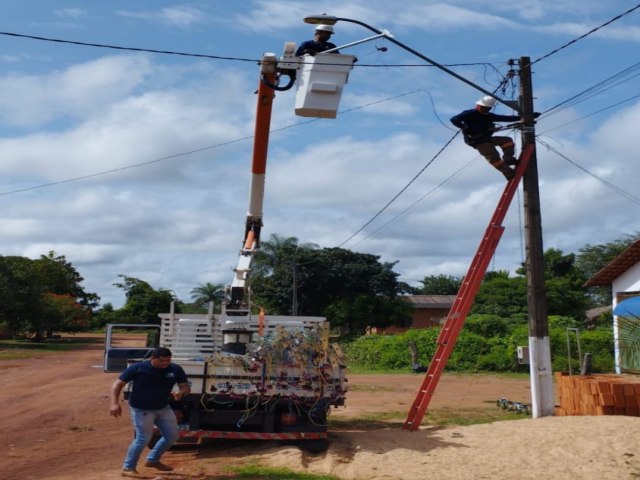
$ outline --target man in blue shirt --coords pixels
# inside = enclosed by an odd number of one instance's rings
[[[462,130],[465,143],[474,148],[495,168],[501,172],[509,180],[515,175],[515,171],[509,166],[514,166],[518,163],[514,156],[515,144],[509,136],[492,136],[496,128],[493,122],[502,121],[519,121],[521,117],[494,114],[490,112],[495,104],[495,99],[487,95],[478,100],[474,109],[466,110],[450,119],[451,123]],[[496,146],[500,147],[503,152],[503,159],[498,152]],[[540,115],[536,113],[535,118]]]
[[[320,24],[315,27],[313,40],[306,41],[300,44],[295,54],[297,56],[301,56],[307,54],[312,55],[328,50],[337,48],[337,46],[331,42],[329,40],[334,31],[332,26]],[[336,50],[330,53],[340,53]]]
[[[176,417],[169,404],[170,400],[178,401],[191,392],[187,377],[182,367],[171,362],[172,352],[166,348],[156,348],[151,353],[149,360],[130,365],[111,386],[111,397],[110,414],[116,418],[120,416],[122,411],[119,401],[120,393],[126,384],[133,381],[133,386],[129,399],[129,409],[135,433],[135,437],[129,446],[120,475],[127,477],[139,477],[136,467],[140,456],[144,448],[152,438],[154,425],[158,428],[162,436],[147,456],[145,466],[168,472],[172,467],[160,462],[160,457],[178,440],[178,427]],[[175,384],[179,386],[179,392],[171,393]]]

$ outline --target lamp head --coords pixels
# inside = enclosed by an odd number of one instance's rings
[[[318,15],[311,15],[304,17],[304,22],[310,24],[314,24],[335,25],[339,19],[337,17],[324,14],[320,14]]]

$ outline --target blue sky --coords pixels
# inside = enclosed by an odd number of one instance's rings
[[[545,113],[537,124],[540,185],[544,247],[575,253],[586,244],[600,244],[640,231],[637,158],[640,102],[636,68],[640,42],[639,9],[560,50],[553,51],[635,6],[637,2],[582,0],[499,2],[362,0],[316,2],[290,1],[66,1],[25,0],[3,5],[0,31],[90,43],[228,57],[233,61],[89,47],[0,35],[0,254],[36,258],[52,250],[70,260],[85,279],[84,288],[119,308],[124,301],[123,292],[112,285],[120,274],[137,277],[188,302],[190,290],[203,282],[230,283],[241,243],[247,207],[259,57],[265,52],[281,54],[285,41],[301,42],[311,37],[312,27],[301,21],[305,15],[320,13],[355,19],[391,32],[396,39],[491,92],[509,70],[508,60],[528,56],[533,60],[535,109]],[[324,247],[338,246],[381,256],[382,261],[396,262],[400,279],[416,286],[425,275],[464,275],[504,186],[503,177],[458,138],[433,161],[434,157],[455,132],[448,118],[472,106],[481,93],[383,39],[342,50],[360,59],[349,77],[337,119],[311,120],[294,115],[295,91],[279,92],[274,104],[265,196],[263,240],[275,233]],[[521,195],[515,199],[505,222],[506,231],[489,268],[515,272],[524,255]],[[333,42],[342,45],[368,37],[372,33],[355,24],[337,23]],[[429,163],[428,167],[387,210],[355,237],[345,243]],[[518,97],[516,82],[499,94],[506,99]],[[567,104],[568,100],[598,85],[602,87]],[[513,114],[501,105],[496,113]]]

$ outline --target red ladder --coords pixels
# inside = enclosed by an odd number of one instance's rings
[[[414,431],[418,429],[444,369],[451,354],[464,323],[504,230],[502,224],[520,181],[528,165],[534,151],[534,144],[528,144],[521,154],[514,178],[508,181],[472,262],[443,325],[437,341],[436,351],[428,368],[425,377],[403,425],[403,429]]]

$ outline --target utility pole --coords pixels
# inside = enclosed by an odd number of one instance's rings
[[[532,395],[532,414],[534,418],[554,415],[555,408],[547,315],[547,305],[544,278],[544,256],[542,236],[539,183],[536,152],[534,151],[527,169],[524,173],[523,182],[525,229],[527,292],[529,323],[529,340],[530,372]],[[522,150],[529,144],[535,145],[535,130],[531,70],[531,62],[529,57],[520,57],[520,96],[519,101],[523,122],[522,137]]]

